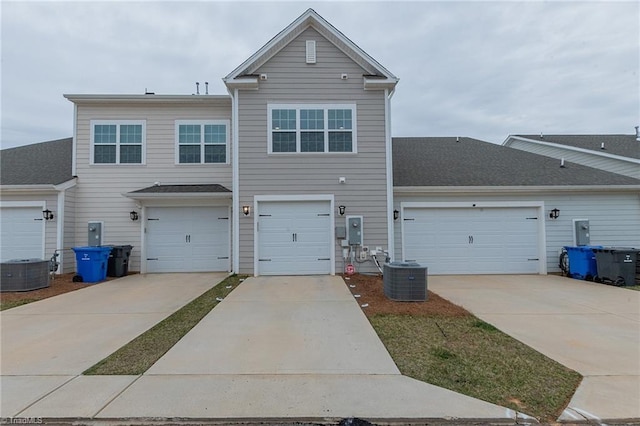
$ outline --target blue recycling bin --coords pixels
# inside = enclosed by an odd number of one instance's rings
[[[594,249],[602,249],[603,247],[599,245],[590,246],[586,245],[584,246],[565,246],[569,260],[569,276],[576,279],[587,280],[593,280],[597,275],[597,264]]]
[[[105,280],[107,271],[107,264],[112,247],[106,247],[98,246],[94,247],[88,246],[84,246],[80,247],[74,247],[72,248],[76,255],[77,274],[81,276],[83,282],[93,283]]]

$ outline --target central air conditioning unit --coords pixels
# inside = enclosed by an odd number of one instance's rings
[[[0,291],[28,291],[42,288],[49,287],[49,261],[40,259],[16,259],[0,263]]]
[[[427,267],[414,263],[391,262],[384,265],[384,273],[383,278],[384,294],[390,299],[396,301],[427,301]]]

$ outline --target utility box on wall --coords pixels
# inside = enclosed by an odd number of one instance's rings
[[[363,217],[361,216],[347,216],[346,220],[347,232],[347,238],[350,245],[363,245],[363,229],[362,231]]]
[[[102,246],[102,228],[103,222],[88,222],[88,246]]]
[[[581,246],[590,245],[590,227],[588,219],[574,219],[574,226],[575,246]]]

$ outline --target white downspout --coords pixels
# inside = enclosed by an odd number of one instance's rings
[[[239,219],[239,135],[238,131],[239,127],[238,120],[238,89],[236,87],[231,94],[232,101],[232,126],[233,130],[232,145],[232,208],[232,254],[233,258],[232,267],[232,271],[237,274],[239,271],[239,244],[240,238]]]
[[[57,210],[56,249],[58,249],[60,254],[58,262],[59,262],[59,268],[56,272],[57,275],[62,274],[64,265],[64,239],[65,203],[65,199],[66,189],[58,191],[57,200]],[[47,257],[50,253],[46,253]]]
[[[392,142],[391,127],[391,99],[395,91],[395,87],[393,90],[385,89],[385,129],[386,167],[387,177],[386,181],[387,199],[387,218],[388,240],[388,250],[391,261],[395,261],[395,237],[393,213],[394,207],[393,180]]]

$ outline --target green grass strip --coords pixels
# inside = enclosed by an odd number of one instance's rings
[[[4,301],[0,302],[0,311],[13,308],[19,306],[37,301],[40,299],[21,299],[23,300]]]
[[[518,411],[535,417],[542,421],[555,421],[569,402],[582,378],[580,374],[567,368],[473,316],[460,317],[393,315],[374,315],[370,321],[402,373],[413,378]]]
[[[235,288],[245,276],[232,275],[223,281],[186,305],[153,327],[90,368],[82,374],[89,375],[137,375],[142,374],[146,371],[200,321],[206,315],[218,304],[217,298],[224,298]]]

